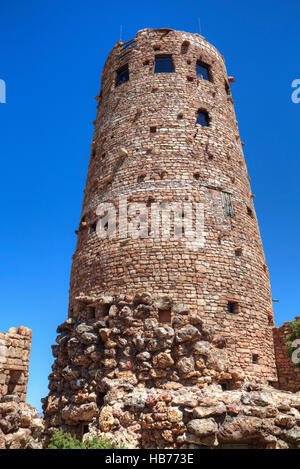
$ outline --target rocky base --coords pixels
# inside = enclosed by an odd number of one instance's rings
[[[24,403],[20,403],[12,397],[6,396],[3,401],[0,402],[0,449],[42,449],[42,436],[44,428],[42,419],[38,418],[38,413],[36,409],[28,404]]]
[[[72,311],[73,317],[58,327],[57,345],[52,347],[55,360],[49,380],[50,393],[43,401],[46,433],[49,437],[54,430],[61,427],[83,439],[97,435],[101,438],[108,436],[118,443],[122,442],[129,448],[161,449],[182,448],[217,448],[226,445],[242,445],[253,448],[298,448],[300,443],[300,394],[280,391],[266,385],[260,378],[247,375],[229,360],[226,339],[207,326],[199,314],[191,313],[182,305],[174,305],[168,297],[153,299],[149,293],[138,292],[135,296],[121,295],[114,297],[89,298],[81,297],[77,299],[77,306]],[[170,311],[168,324],[164,322]]]
[[[256,384],[246,383],[241,390],[223,392],[219,385],[211,385],[201,390],[197,387],[184,388],[169,391],[141,388],[129,390],[112,388],[105,397],[105,402],[98,415],[93,418],[84,437],[88,438],[96,434],[101,438],[106,436],[119,443],[123,442],[128,448],[161,449],[188,449],[221,448],[279,449],[300,448],[300,393],[295,394],[278,391],[272,388]]]

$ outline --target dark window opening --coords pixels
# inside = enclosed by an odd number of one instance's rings
[[[157,128],[154,126],[152,127],[150,127],[150,133],[156,133]]]
[[[171,311],[167,310],[159,310],[159,322],[162,323],[166,323],[170,324],[171,322]]]
[[[237,248],[235,251],[236,258],[237,257],[241,257],[242,255],[242,248]]]
[[[227,381],[225,381],[219,384],[221,384],[221,387],[223,391],[227,391],[230,390],[230,383]]]
[[[196,124],[198,124],[205,127],[209,126],[209,117],[207,112],[199,110],[197,113],[197,117]]]
[[[194,178],[195,180],[199,180],[200,178],[200,173],[196,172],[198,173],[194,173]]]
[[[221,192],[222,201],[223,211],[225,216],[227,217],[234,218],[234,211],[233,207],[232,198],[231,194],[223,192]]]
[[[142,174],[137,177],[137,182],[139,183],[143,182],[146,176],[147,175]]]
[[[102,407],[104,405],[104,401],[105,393],[98,392],[97,395],[96,401],[98,408]]]
[[[247,207],[247,213],[249,216],[253,218],[254,217],[253,212],[253,210],[249,207]]]
[[[129,81],[129,70],[128,65],[126,65],[117,70],[116,75],[116,80],[115,85],[116,87],[121,85],[126,82]]]
[[[111,306],[111,304],[103,304],[101,310],[102,308],[102,312],[103,316],[107,316],[109,315],[109,311]]]
[[[187,81],[192,82],[193,82],[194,78],[191,76],[187,76]]]
[[[90,230],[89,231],[91,234],[95,232],[96,232],[96,224],[97,226],[96,222],[94,223],[90,226]]]
[[[210,66],[200,61],[197,61],[196,66],[196,76],[208,81],[211,81],[210,74]]]
[[[252,360],[253,364],[258,364],[259,359],[259,355],[257,354],[253,354],[252,356]]]
[[[89,432],[89,425],[87,424],[83,424],[83,426],[82,433],[85,434]]]
[[[174,67],[173,63],[172,56],[156,56],[155,59],[154,73],[174,73]]]
[[[228,302],[227,309],[228,313],[233,314],[237,314],[239,311],[238,303],[234,302]]]
[[[190,42],[186,40],[182,43],[181,48],[181,54],[186,54],[188,50],[190,43]]]

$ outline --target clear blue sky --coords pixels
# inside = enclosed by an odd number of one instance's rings
[[[281,300],[274,308],[277,325],[300,313],[299,268],[299,136],[300,105],[291,102],[291,82],[300,76],[299,55],[300,47],[299,24],[300,5],[298,0],[206,1],[125,1],[103,2],[99,0],[12,0],[1,2],[0,21],[0,77],[7,83],[7,104],[0,104],[1,197],[0,268],[1,301],[0,332],[12,326],[24,325],[33,329],[28,402],[40,408],[40,398],[47,394],[47,377],[53,360],[50,345],[55,343],[56,327],[66,319],[71,261],[75,248],[76,237],[74,233],[79,221],[96,109],[95,95],[99,92],[101,71],[107,54],[119,39],[120,24],[123,24],[123,41],[130,40],[138,30],[147,27],[166,27],[198,33],[198,17],[201,17],[203,35],[225,55],[229,75],[235,76],[237,83],[232,86],[242,140],[246,143],[245,152],[266,255],[271,275],[273,297]]]

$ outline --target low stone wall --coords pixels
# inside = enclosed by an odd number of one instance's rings
[[[231,391],[223,391],[219,385],[210,385],[200,391],[198,387],[183,387],[179,390],[165,391],[158,389],[134,389],[130,391],[122,389],[111,389],[105,397],[105,404],[98,415],[89,426],[89,432],[86,437],[95,433],[101,437],[105,436],[124,443],[128,448],[165,449],[179,448],[184,449],[221,448],[279,449],[292,448],[300,448],[300,394],[285,393],[263,385],[245,383],[241,390]]]
[[[32,334],[32,330],[22,326],[18,328],[10,328],[8,333],[0,333],[0,399],[8,394],[16,394],[21,402],[25,402],[27,389],[28,373]]]
[[[296,392],[300,391],[300,369],[296,368],[292,360],[288,355],[288,351],[286,343],[287,339],[287,336],[291,333],[290,328],[290,322],[286,322],[281,326],[273,329],[274,339],[274,345],[278,376],[278,385],[279,389],[291,391]],[[295,317],[295,321],[300,321],[300,316]]]

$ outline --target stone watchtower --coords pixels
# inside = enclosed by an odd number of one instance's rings
[[[43,402],[49,427],[65,425],[80,434],[90,431],[92,425],[104,432],[113,431],[115,424],[127,427],[133,424],[126,410],[114,413],[111,421],[101,414],[104,402],[108,403],[108,393],[118,389],[158,389],[175,392],[190,385],[202,390],[211,384],[221,385],[223,391],[241,388],[245,379],[267,384],[277,380],[272,332],[274,324],[269,276],[254,208],[252,195],[230,88],[233,78],[228,77],[222,55],[201,36],[167,29],[145,29],[138,32],[135,39],[125,44],[118,42],[109,55],[104,67],[95,128],[76,251],[73,257],[70,296],[69,319],[58,328],[59,335],[53,352],[56,359],[50,379],[50,396]],[[196,225],[200,230],[194,239],[189,236]],[[147,436],[142,446],[149,447]]]

